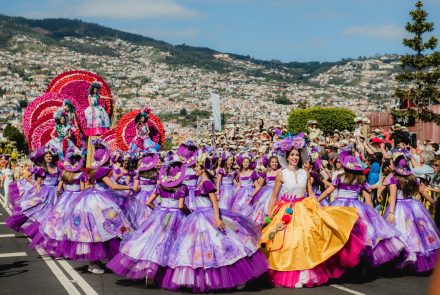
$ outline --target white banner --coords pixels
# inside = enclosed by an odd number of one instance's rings
[[[221,121],[220,102],[220,97],[218,94],[212,93],[211,94],[212,112],[213,114],[215,130],[217,131],[221,131],[222,130]]]

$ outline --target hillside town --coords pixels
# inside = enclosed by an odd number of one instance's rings
[[[157,114],[167,116],[167,134],[176,141],[211,129],[212,121],[209,114],[211,110],[210,93],[218,93],[221,98],[221,110],[227,124],[236,124],[246,127],[259,118],[265,118],[266,122],[274,125],[283,124],[290,109],[307,106],[336,106],[348,108],[358,113],[375,111],[394,106],[393,94],[397,85],[394,76],[399,70],[398,56],[390,55],[348,61],[341,65],[337,65],[303,83],[287,83],[248,75],[247,70],[260,69],[267,72],[272,71],[251,62],[235,60],[225,53],[213,57],[226,62],[234,64],[234,71],[224,74],[192,67],[172,67],[163,62],[163,58],[170,54],[149,46],[136,45],[119,39],[107,40],[84,38],[65,37],[61,42],[69,46],[49,45],[27,35],[17,35],[10,40],[7,46],[0,49],[0,111],[4,123],[8,121],[20,127],[22,108],[26,101],[30,101],[44,92],[44,88],[55,76],[64,71],[79,69],[95,72],[103,77],[110,86],[118,109],[126,111],[149,105]],[[101,55],[94,55],[71,50],[72,45],[79,46],[86,44],[107,49],[117,54]],[[198,121],[190,124],[183,124],[180,119],[183,110],[190,112],[197,110],[205,112],[206,116],[201,116]],[[278,104],[274,101],[281,96],[292,105]]]

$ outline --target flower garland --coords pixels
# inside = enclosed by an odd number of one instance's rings
[[[35,125],[37,126],[33,131],[33,132],[29,137],[30,139],[28,143],[30,151],[34,151],[40,147],[45,145],[47,143],[53,138],[56,137],[56,133],[55,128],[56,124],[54,119],[52,118],[53,119],[43,121],[41,120],[37,121]]]

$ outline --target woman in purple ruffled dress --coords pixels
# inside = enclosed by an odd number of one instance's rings
[[[79,149],[73,147],[69,147],[66,152],[65,161],[63,165],[64,169],[60,177],[56,193],[58,198],[55,204],[41,222],[40,228],[38,233],[32,240],[31,246],[35,248],[41,248],[49,255],[56,257],[63,257],[59,245],[64,239],[64,230],[67,218],[75,200],[81,192],[81,188],[87,180],[87,176],[81,172],[84,164],[83,155]]]
[[[199,158],[195,170],[200,179],[195,191],[197,207],[182,223],[176,234],[173,245],[169,252],[172,253],[166,269],[162,284],[163,288],[174,290],[181,288],[190,288],[194,292],[205,292],[216,290],[243,287],[246,282],[258,277],[267,271],[267,262],[265,257],[259,249],[260,228],[249,219],[242,215],[228,210],[220,210],[215,193],[216,189],[213,180],[211,160],[203,153]]]
[[[133,229],[138,230],[151,213],[152,209],[145,205],[147,201],[156,188],[158,176],[157,166],[159,158],[158,153],[151,149],[150,151],[146,152],[139,161],[138,168],[138,173],[133,179],[133,184],[140,187],[140,191],[133,195],[128,196],[124,206],[128,217],[132,225]],[[158,205],[156,201],[154,205]]]
[[[193,168],[195,164],[197,159],[198,149],[197,145],[191,140],[187,140],[182,144],[179,147],[176,153],[180,157],[184,160],[186,166],[185,175],[185,179],[183,183],[188,187],[189,193],[185,200],[186,206],[191,210],[195,210],[195,204],[194,191],[197,184],[198,178],[195,173]]]
[[[91,166],[92,169],[89,174],[88,181],[91,187],[84,186],[84,191],[76,197],[72,203],[73,207],[68,211],[65,217],[66,222],[64,230],[65,235],[63,240],[60,244],[62,256],[69,259],[76,260],[84,260],[89,261],[88,271],[93,273],[100,274],[105,273],[98,263],[101,260],[112,258],[117,252],[119,247],[119,240],[123,235],[131,230],[129,222],[116,202],[110,190],[138,190],[138,188],[125,185],[120,185],[113,182],[110,177],[111,168],[107,166],[110,158],[110,154],[106,145],[101,139],[92,141],[95,147],[94,160]]]
[[[188,194],[188,188],[183,182],[185,178],[185,169],[184,160],[173,154],[168,154],[165,159],[159,173],[159,183],[145,204],[153,210],[139,229],[133,232],[122,241],[119,252],[106,266],[118,275],[137,280],[145,280],[148,287],[155,285],[160,286],[162,282],[163,273],[171,256],[176,255],[171,249],[172,245],[175,240],[181,224],[188,210],[185,205],[185,199]],[[161,204],[157,206],[153,204],[157,197],[161,197]]]
[[[20,207],[22,211],[22,214],[26,216],[27,220],[21,227],[24,233],[31,239],[38,233],[39,229],[40,223],[55,203],[56,199],[56,190],[58,183],[59,174],[60,172],[56,165],[56,151],[50,147],[47,146],[37,153],[39,158],[43,155],[42,165],[35,171],[36,180],[34,194],[27,194],[20,202]],[[14,218],[15,213],[10,217]]]
[[[14,182],[9,185],[9,202],[13,211],[15,211],[15,208],[18,207],[22,196],[28,191],[34,187],[35,180],[34,173],[36,171],[34,167],[32,167],[26,162],[23,168],[20,173],[20,178],[18,181]]]
[[[384,185],[388,186],[390,191],[389,204],[384,214],[388,222],[394,225],[400,232],[408,247],[409,253],[407,260],[399,264],[398,268],[408,267],[419,273],[430,271],[434,268],[437,254],[440,248],[440,234],[431,216],[424,206],[418,200],[414,198],[417,193],[422,194],[430,203],[435,203],[429,195],[422,188],[417,181],[416,177],[412,173],[403,154],[398,154],[394,156],[393,166],[394,173],[384,180]]]
[[[263,166],[267,168],[265,172],[260,176],[263,178],[264,184],[261,189],[255,197],[250,200],[250,205],[247,211],[242,215],[248,216],[256,223],[262,225],[264,222],[265,217],[269,215],[268,211],[270,199],[273,192],[276,176],[280,170],[281,166],[279,162],[276,154],[269,154],[269,157],[265,156],[262,158],[262,162]]]
[[[336,178],[336,179],[323,193],[320,197],[325,197],[331,194],[337,187],[338,193],[336,199],[329,205],[334,206],[352,207],[358,209],[359,218],[366,226],[366,246],[363,255],[365,262],[372,267],[378,267],[386,263],[394,261],[400,257],[404,257],[407,253],[405,245],[400,233],[395,227],[391,225],[374,209],[369,191],[369,187],[366,176],[364,172],[368,167],[358,159],[352,152],[347,150],[339,153],[339,161],[344,168],[345,172]],[[366,203],[359,200],[362,195],[365,199]]]
[[[254,155],[249,152],[245,152],[240,154],[236,156],[236,161],[239,167],[238,177],[238,186],[231,201],[231,207],[230,207],[232,211],[241,213],[245,211],[250,205],[251,200],[258,192],[262,188],[258,181],[260,176],[255,170],[256,161],[254,161]]]
[[[227,152],[223,152],[220,158],[220,166],[217,171],[216,186],[216,194],[218,201],[220,209],[231,209],[233,197],[235,192],[235,180],[237,176],[237,172],[234,168],[234,156]]]

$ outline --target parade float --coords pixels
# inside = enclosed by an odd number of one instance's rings
[[[87,152],[87,166],[89,166],[94,152],[91,140],[99,137],[107,142],[111,150],[119,149],[125,151],[130,150],[134,151],[150,149],[159,150],[165,141],[165,134],[163,124],[148,106],[141,109],[131,111],[123,115],[119,121],[115,122],[115,107],[116,101],[112,94],[111,89],[103,78],[91,72],[75,70],[62,73],[53,79],[48,86],[45,93],[35,98],[29,103],[24,112],[22,126],[31,152],[44,145],[50,145],[56,148],[62,159],[69,146],[75,146]]]

